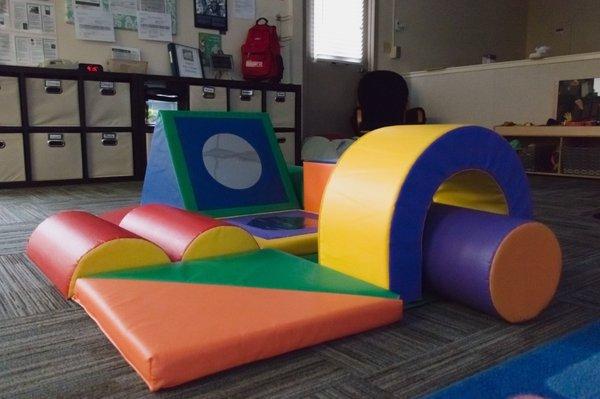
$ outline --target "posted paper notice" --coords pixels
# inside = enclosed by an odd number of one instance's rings
[[[84,40],[107,42],[115,42],[115,36],[113,16],[111,12],[104,11],[101,7],[83,7],[76,4],[74,10],[74,14],[75,30],[77,39]]]
[[[172,30],[171,15],[164,13],[158,13],[142,11],[138,11],[138,39],[147,40],[168,42],[172,41]]]

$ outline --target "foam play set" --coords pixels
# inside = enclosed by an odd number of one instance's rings
[[[532,219],[532,204],[525,174],[509,144],[495,133],[482,127],[450,125],[398,126],[374,130],[351,145],[337,163],[305,162],[303,180],[299,169],[286,166],[267,114],[163,111],[155,131],[140,204],[97,216],[77,211],[62,212],[43,221],[31,235],[26,254],[64,295],[80,304],[152,390],[175,386],[219,371],[399,321],[405,305],[420,299],[424,289],[510,322],[524,322],[537,316],[552,301],[561,273],[561,251],[553,232]]]

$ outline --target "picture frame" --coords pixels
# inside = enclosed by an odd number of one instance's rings
[[[205,78],[202,62],[202,53],[198,48],[172,43],[168,43],[168,49],[173,76],[181,77],[200,78]]]
[[[227,0],[194,0],[194,17],[195,27],[199,28],[212,29],[222,32],[226,32],[228,29],[228,21]]]

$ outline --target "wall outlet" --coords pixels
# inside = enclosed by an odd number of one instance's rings
[[[398,19],[397,18],[394,22],[394,28],[395,32],[404,32],[406,29],[406,25],[403,23]]]
[[[391,59],[397,59],[401,58],[401,46],[391,46],[389,53]]]

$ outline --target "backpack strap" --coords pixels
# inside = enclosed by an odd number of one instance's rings
[[[262,17],[256,20],[256,25],[268,25],[268,20],[266,18]],[[264,24],[260,24],[261,21],[264,21]]]

